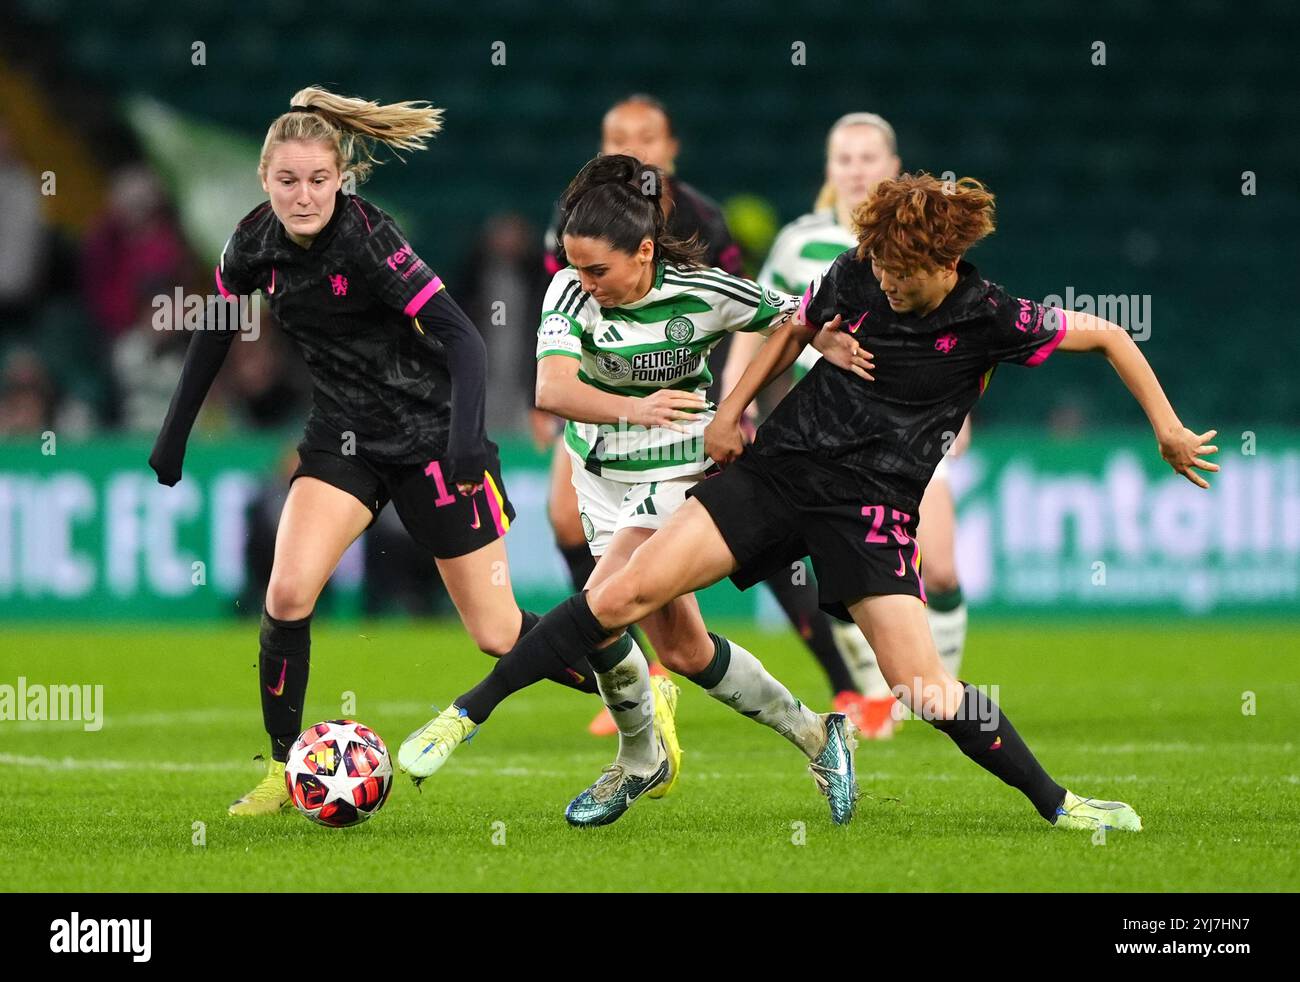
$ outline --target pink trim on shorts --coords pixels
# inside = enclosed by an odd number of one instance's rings
[[[921,601],[928,605],[928,602],[920,569],[920,563],[921,559],[919,541],[914,538],[914,554],[912,558],[912,562],[913,568],[917,575]]]
[[[508,521],[503,521],[503,515],[501,507],[501,496],[495,482],[490,473],[484,471],[485,483],[487,492],[485,496],[499,536],[504,536],[508,525]]]

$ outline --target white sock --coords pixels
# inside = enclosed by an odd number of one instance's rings
[[[798,747],[811,759],[825,746],[825,727],[820,717],[792,696],[788,689],[768,672],[755,656],[737,644],[717,635],[711,634],[715,645],[715,658],[706,670],[691,679],[702,685],[710,696],[750,718],[773,729]]]
[[[950,611],[937,611],[931,606],[927,608],[927,615],[933,638],[944,667],[955,679],[959,676],[967,630],[967,607],[964,601]]]
[[[629,653],[610,670],[596,673],[596,680],[601,695],[619,731],[619,748],[617,760],[631,773],[641,775],[652,773],[659,764],[660,754],[659,743],[654,726],[654,695],[651,687],[647,661],[630,634],[625,634]],[[625,643],[621,640],[615,644],[621,646]]]
[[[849,668],[859,690],[869,699],[893,698],[893,694],[879,667],[873,650],[856,624],[850,624],[835,620],[832,624],[832,632],[836,645]]]

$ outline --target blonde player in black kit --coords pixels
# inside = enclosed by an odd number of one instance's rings
[[[689,500],[606,581],[550,610],[476,688],[455,701],[482,714],[510,694],[586,651],[614,643],[626,628],[674,598],[730,577],[743,589],[799,556],[812,555],[824,610],[858,624],[873,647],[886,679],[914,712],[951,738],[964,755],[1028,797],[1037,812],[1055,828],[1142,830],[1141,818],[1129,804],[1079,797],[1051,779],[998,706],[985,693],[949,675],[940,660],[927,621],[916,525],[917,505],[944,450],[944,432],[954,432],[986,389],[999,363],[1038,366],[1055,350],[1103,353],[1148,417],[1162,458],[1201,489],[1209,485],[1196,470],[1215,471],[1213,431],[1198,434],[1183,426],[1138,347],[1121,327],[1092,316],[1019,299],[982,277],[962,256],[994,229],[994,196],[972,178],[946,183],[923,173],[884,181],[854,215],[859,246],[842,254],[803,296],[803,325],[793,321],[775,332],[719,408],[705,435],[707,454],[730,467],[691,488]],[[740,424],[743,411],[766,384],[792,364],[813,333],[813,324],[848,329],[867,347],[875,368],[871,381],[822,361],[777,405],[746,450]],[[720,648],[713,664],[690,679],[745,708],[772,686],[770,676],[750,664],[740,673]],[[850,747],[825,763],[819,777],[837,823],[851,820],[857,793]]]
[[[441,111],[421,101],[383,105],[310,87],[299,91],[266,132],[258,173],[269,200],[238,222],[215,273],[217,290],[226,298],[246,297],[261,289],[280,327],[299,349],[314,379],[314,396],[290,489],[280,520],[260,631],[260,693],[273,756],[265,779],[229,808],[234,816],[275,814],[288,803],[283,764],[300,731],[309,670],[310,624],[316,600],[345,550],[367,529],[390,500],[413,539],[434,554],[441,577],[469,633],[484,653],[503,655],[538,618],[518,608],[509,581],[504,536],[516,513],[505,493],[497,451],[484,430],[485,347],[477,331],[387,214],[358,196],[341,193],[345,173],[360,183],[377,161],[372,153],[379,142],[395,151],[420,149],[441,127]],[[195,418],[235,336],[209,323],[192,338],[179,384],[149,460],[161,484],[176,485]],[[595,694],[592,674],[562,669],[553,680]]]

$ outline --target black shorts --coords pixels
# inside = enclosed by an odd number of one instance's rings
[[[298,447],[300,463],[289,482],[304,475],[315,478],[357,497],[372,513],[371,525],[390,500],[411,538],[441,560],[466,555],[503,536],[516,515],[501,478],[499,458],[494,451],[480,491],[468,497],[446,482],[441,461],[432,460],[424,464],[395,465],[368,459],[360,455],[342,455],[335,446],[325,446],[307,436]]]
[[[687,492],[706,508],[739,566],[730,578],[742,591],[811,554],[822,609],[843,621],[851,621],[847,606],[868,595],[903,594],[927,600],[921,576],[921,557],[915,534],[918,519],[883,502],[854,504],[819,504],[793,501],[770,472],[771,464],[751,450],[715,477],[704,479]]]

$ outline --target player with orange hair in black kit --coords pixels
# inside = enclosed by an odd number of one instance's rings
[[[857,624],[873,647],[886,680],[911,710],[953,740],[962,754],[1027,797],[1040,816],[1057,828],[1142,830],[1141,818],[1128,803],[1081,798],[1050,778],[1000,708],[985,692],[953,677],[940,660],[927,620],[916,525],[917,506],[945,449],[944,433],[955,432],[1003,363],[1039,366],[1056,350],[1104,354],[1146,413],[1164,461],[1202,489],[1209,485],[1197,470],[1216,471],[1212,431],[1198,434],[1182,424],[1145,358],[1123,328],[1096,317],[1020,299],[982,277],[963,255],[994,229],[994,195],[972,178],[946,183],[924,173],[884,181],[854,215],[858,247],[841,255],[804,293],[801,324],[795,320],[776,330],[724,401],[705,433],[705,453],[725,469],[688,490],[688,500],[617,572],[548,612],[482,682],[460,697],[425,731],[440,764],[496,704],[578,654],[616,645],[626,628],[676,598],[728,577],[745,589],[792,559],[812,555],[823,609]],[[822,724],[750,655],[720,644],[712,664],[688,678],[740,713],[780,717],[792,732],[814,738]],[[780,402],[745,449],[741,415],[762,388],[792,364],[814,333],[814,326],[845,328],[869,348],[874,374],[870,379],[822,361]],[[851,742],[829,728],[811,765],[837,824],[852,820],[857,793]],[[597,783],[569,806],[603,807],[605,822],[616,820],[636,798]]]

